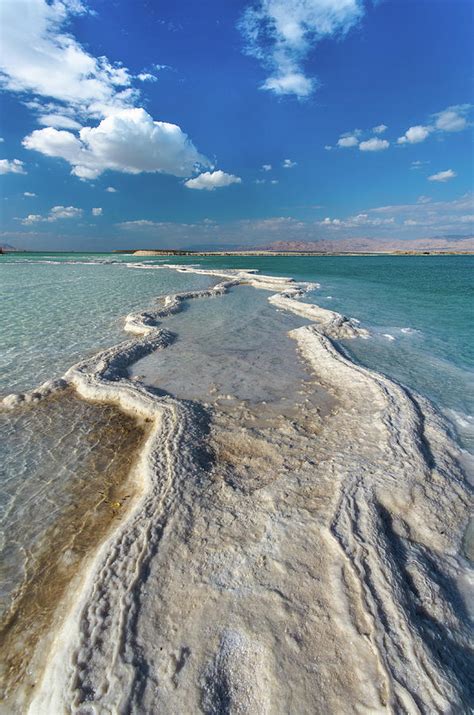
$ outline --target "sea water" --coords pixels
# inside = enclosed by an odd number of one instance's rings
[[[158,296],[194,288],[202,288],[213,282],[208,276],[184,275],[171,271],[136,271],[127,269],[125,260],[113,262],[109,257],[35,254],[30,257],[9,255],[0,257],[0,395],[37,387],[47,379],[60,377],[71,365],[87,355],[124,340],[127,336],[123,331],[124,318],[129,312],[145,308]]]

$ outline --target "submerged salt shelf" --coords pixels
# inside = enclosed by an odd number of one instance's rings
[[[29,659],[40,637],[60,622],[60,614],[56,610],[69,582],[81,569],[84,559],[126,508],[135,491],[134,485],[129,482],[129,475],[142,439],[142,431],[133,421],[109,406],[90,404],[79,399],[70,391],[64,391],[39,403],[20,406],[12,411],[0,413],[2,468],[3,473],[0,515],[2,589],[0,593],[0,619],[3,647],[2,678],[5,698],[17,682],[31,682],[26,673]]]
[[[236,712],[249,713],[373,711],[428,712],[464,711],[471,698],[467,653],[469,637],[464,604],[456,583],[466,582],[466,564],[460,552],[468,516],[469,492],[458,466],[458,450],[430,403],[374,372],[354,365],[335,348],[333,339],[367,337],[365,329],[335,313],[302,303],[305,287],[284,279],[220,270],[211,274],[219,284],[210,290],[169,298],[126,320],[126,329],[135,337],[74,366],[65,375],[57,399],[70,384],[83,399],[108,401],[148,424],[147,436],[135,468],[143,493],[92,557],[48,644],[48,659],[36,670],[37,684],[26,697],[30,712]],[[57,387],[53,386],[3,403],[10,410],[46,404]],[[153,267],[130,273],[158,275],[162,269]]]
[[[296,354],[294,342],[287,333],[305,322],[290,314],[275,311],[268,303],[268,295],[247,286],[231,288],[225,300],[217,299],[189,302],[181,312],[169,317],[165,325],[176,337],[164,352],[151,354],[132,365],[131,376],[181,399],[212,401],[219,399],[239,399],[257,403],[277,401],[291,397],[301,381],[310,379],[310,372]]]
[[[2,350],[0,354],[0,394],[34,388],[45,380],[61,376],[72,364],[85,355],[123,340],[123,319],[128,312],[145,307],[159,296],[176,291],[205,287],[213,281],[209,277],[196,275],[184,276],[174,271],[135,272],[128,269],[126,262],[104,262],[93,258],[83,259],[77,258],[66,263],[47,259],[43,262],[19,260],[0,265],[0,333],[2,337]]]

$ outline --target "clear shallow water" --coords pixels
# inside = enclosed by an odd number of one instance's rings
[[[120,443],[128,440],[129,448],[136,446],[133,433],[134,421],[108,406],[87,403],[68,393],[59,393],[58,397],[45,400],[37,404],[24,406],[14,411],[0,413],[0,427],[2,435],[1,463],[2,490],[0,496],[0,548],[2,576],[0,590],[0,620],[13,592],[23,579],[31,578],[35,552],[41,549],[47,532],[55,527],[68,508],[77,526],[84,514],[84,502],[92,491],[92,500],[98,502],[121,461],[117,447],[117,435],[121,436]],[[65,530],[63,523],[61,532],[53,534],[58,549]]]
[[[288,336],[289,331],[309,322],[292,314],[275,310],[268,302],[268,292],[245,286],[240,286],[231,289],[225,296],[190,301],[181,312],[167,318],[165,326],[177,336],[166,350],[153,353],[135,363],[131,371],[132,375],[162,391],[181,399],[197,400],[208,403],[242,401],[266,409],[284,410],[285,402],[292,403],[305,381],[314,383],[314,377],[309,368],[297,354],[295,341]],[[329,397],[313,384],[314,398],[321,410]]]
[[[0,501],[0,636],[3,656],[0,664],[0,677],[2,696],[26,675],[28,659],[40,635],[48,628],[64,589],[73,577],[79,573],[84,559],[106,534],[117,517],[126,507],[134,488],[127,480],[142,442],[143,433],[134,420],[110,406],[83,402],[68,390],[35,404],[24,405],[11,412],[0,412],[0,479],[2,487]]]
[[[174,271],[144,271],[130,270],[121,263],[95,263],[98,257],[84,256],[89,263],[70,263],[62,257],[63,265],[39,261],[56,261],[57,257],[43,255],[32,260],[15,259],[9,256],[0,259],[0,395],[36,387],[49,378],[61,376],[70,366],[83,357],[128,338],[123,329],[123,319],[129,312],[146,307],[157,296],[190,288],[203,288],[213,281],[209,277],[196,275],[185,276]]]

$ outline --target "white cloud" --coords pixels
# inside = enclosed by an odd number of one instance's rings
[[[289,169],[294,168],[297,164],[297,162],[295,162],[289,159],[285,159],[282,164],[283,168]]]
[[[195,239],[197,232],[202,232],[206,235],[212,234],[219,228],[219,224],[212,219],[206,218],[201,221],[196,223],[158,222],[146,219],[139,219],[121,222],[116,225],[121,229],[127,231],[142,231],[146,233],[152,232],[153,234],[164,231],[168,241],[170,235],[178,238],[182,237],[182,232],[190,232],[191,237]]]
[[[262,170],[266,172],[271,171],[272,169],[272,165],[270,164],[263,164],[262,166]]]
[[[152,82],[156,82],[158,78],[154,75],[150,73],[145,72],[137,75],[137,79],[143,82],[148,82],[146,81]]]
[[[395,218],[391,217],[386,219],[376,218],[371,218],[368,213],[361,213],[345,219],[332,218],[328,217],[318,223],[322,226],[336,228],[377,227],[395,224]]]
[[[39,120],[47,128],[34,131],[24,139],[24,147],[39,151],[48,156],[62,158],[71,164],[73,174],[83,179],[94,179],[107,169],[129,173],[161,172],[183,177],[192,175],[196,169],[210,167],[210,162],[198,152],[181,128],[174,124],[154,120],[145,110],[136,106],[140,92],[132,85],[136,79],[127,68],[104,57],[94,57],[71,35],[70,26],[75,17],[89,13],[83,0],[21,0],[1,0],[2,24],[5,30],[0,48],[0,88],[19,93],[26,106],[38,114]],[[150,72],[140,72],[140,81],[148,81],[155,76]],[[164,69],[165,65],[154,65],[157,71]]]
[[[325,145],[324,148],[327,151],[331,151],[333,147],[330,145]]]
[[[123,110],[105,118],[97,127],[85,127],[81,129],[78,137],[70,131],[60,131],[50,127],[34,131],[24,139],[23,144],[25,148],[38,151],[47,156],[62,158],[72,165],[72,174],[84,179],[94,179],[108,169],[134,174],[145,172],[159,172],[181,177],[190,176],[197,166],[210,166],[208,159],[199,153],[185,133],[177,125],[154,121],[144,109],[132,108]]]
[[[446,170],[438,172],[428,177],[428,181],[445,182],[457,176],[456,172],[451,169]]]
[[[102,215],[103,213],[103,209],[99,207],[95,207],[97,208],[92,208],[92,210],[91,211],[93,216],[97,217]]]
[[[383,139],[377,138],[374,137],[366,141],[361,141],[358,148],[362,151],[368,151],[372,152],[379,151],[387,149],[390,145],[388,141]]]
[[[217,188],[224,187],[236,183],[241,183],[241,178],[224,172],[220,170],[202,173],[196,177],[188,180],[185,182],[185,186],[190,189],[205,190],[213,190]]]
[[[468,193],[455,200],[446,202],[444,201],[430,203],[430,206],[424,206],[417,203],[415,204],[403,204],[382,206],[369,209],[370,212],[377,213],[401,213],[416,210],[418,213],[420,210],[439,211],[446,211],[455,212],[471,210],[474,204],[474,196],[472,193]]]
[[[150,221],[152,220],[138,219],[139,220],[134,220],[122,222],[117,225],[121,228],[125,230],[146,229],[160,227],[166,225],[165,223]]]
[[[294,95],[300,98],[308,97],[314,90],[318,84],[316,79],[305,75],[302,64],[314,45],[322,39],[334,36],[342,36],[361,19],[364,11],[362,0],[258,0],[255,4],[248,7],[244,13],[239,26],[246,43],[245,52],[260,61],[271,73],[261,88],[279,95]]]
[[[51,209],[49,219],[47,220],[54,221],[60,219],[64,219],[77,218],[81,217],[83,213],[82,209],[71,206],[67,207],[61,206],[56,206]]]
[[[111,186],[108,187],[104,190],[109,193],[117,193],[117,189]]]
[[[38,118],[38,123],[44,126],[51,126],[60,129],[81,129],[81,124],[75,120],[70,117],[59,114],[51,113],[49,114],[41,114]]]
[[[409,128],[402,137],[399,137],[397,141],[400,144],[411,143],[411,144],[423,142],[429,135],[431,131],[431,127],[422,125],[416,125]]]
[[[265,184],[266,182],[266,180],[264,179],[256,179],[254,183],[259,184]]]
[[[413,144],[423,142],[431,133],[456,132],[465,129],[468,125],[467,116],[473,106],[469,104],[453,105],[442,111],[431,116],[431,123],[426,125],[416,125],[409,128],[404,135],[398,138],[398,144],[404,144],[409,143]]]
[[[272,91],[278,95],[282,95],[293,94],[301,98],[309,96],[314,90],[316,85],[315,80],[308,78],[303,74],[298,72],[288,72],[282,76],[270,77],[262,84],[261,89]]]
[[[381,124],[376,126],[372,128],[373,133],[377,134],[381,134],[385,132],[386,131],[388,127],[384,124]]]
[[[469,104],[451,106],[444,110],[434,115],[435,125],[436,129],[443,131],[454,132],[464,130],[468,125],[466,117],[472,106]]]
[[[21,223],[27,225],[40,222],[52,223],[58,220],[78,218],[82,217],[83,213],[82,209],[71,206],[67,207],[61,206],[55,206],[50,210],[49,214],[45,216],[37,214],[29,214],[25,219],[20,219]]]
[[[17,159],[10,160],[6,159],[0,159],[0,175],[11,173],[16,174],[26,174],[24,167],[24,163]]]
[[[3,143],[4,142],[4,138],[2,137],[0,137],[0,143]]]
[[[410,168],[415,170],[419,169],[423,166],[430,163],[431,162],[427,161],[416,160],[411,162]]]
[[[342,135],[338,140],[337,145],[342,148],[348,148],[353,147],[358,145],[359,141],[355,134],[350,134],[346,135]]]
[[[25,191],[23,195],[26,197],[35,197],[37,196],[36,193]]]
[[[274,185],[278,184],[279,182],[278,180],[274,179],[269,182]]]
[[[96,58],[89,54],[65,28],[73,17],[88,12],[81,0],[55,0],[51,3],[44,0],[29,0],[19,6],[18,0],[2,0],[2,23],[5,30],[2,36],[0,55],[0,85],[13,92],[27,92],[54,100],[60,109],[62,104],[75,108],[78,113],[99,118],[131,104],[138,93],[131,88],[132,77],[126,68],[112,63],[105,57]]]

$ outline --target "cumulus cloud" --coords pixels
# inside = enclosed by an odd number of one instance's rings
[[[451,106],[442,111],[432,115],[430,119],[430,123],[426,125],[416,125],[409,128],[398,140],[399,144],[411,143],[412,144],[422,142],[432,133],[454,132],[465,130],[469,125],[467,117],[473,106],[469,104]]]
[[[276,76],[267,78],[261,87],[261,89],[272,91],[278,95],[284,95],[293,94],[299,97],[307,97],[313,92],[316,85],[315,80],[307,77],[303,74],[299,72],[288,72],[281,76]]]
[[[263,164],[262,166],[262,170],[266,172],[271,171],[272,169],[272,165],[270,164]]]
[[[428,177],[428,181],[445,182],[457,176],[456,172],[451,169],[446,170],[438,172]]]
[[[159,172],[181,177],[189,176],[199,166],[210,166],[209,160],[199,153],[187,135],[175,124],[154,121],[144,109],[132,108],[122,110],[102,120],[97,127],[83,127],[77,136],[71,132],[50,127],[34,131],[24,139],[23,144],[25,148],[38,151],[47,156],[61,158],[68,162],[72,167],[71,173],[83,179],[94,179],[107,170],[114,170],[132,174],[147,172]]]
[[[274,185],[278,184],[279,182],[278,180],[274,179],[269,182]]]
[[[397,140],[398,145],[417,144],[423,142],[432,134],[438,134],[442,132],[449,132],[460,131],[468,126],[467,116],[472,106],[468,104],[452,106],[432,116],[429,123],[413,125],[401,136]],[[390,142],[381,139],[380,135],[384,134],[388,128],[384,123],[371,128],[372,133],[378,136],[361,141],[363,133],[360,129],[342,134],[336,144],[342,148],[350,148],[359,145],[360,151],[377,151],[389,148]],[[417,167],[414,162],[412,168]],[[421,166],[421,162],[417,165]]]
[[[344,36],[361,18],[364,13],[363,0],[259,0],[246,9],[238,26],[244,38],[246,53],[256,58],[268,69],[270,74],[261,87],[278,95],[294,95],[299,98],[309,97],[318,85],[316,78],[306,76],[303,65],[312,48],[324,38]]]
[[[50,210],[49,214],[45,216],[37,214],[29,214],[26,218],[20,219],[21,223],[27,225],[40,222],[44,222],[51,223],[59,220],[79,218],[83,216],[83,210],[72,206],[67,207],[61,206],[55,206]]]
[[[117,193],[117,189],[111,186],[108,187],[104,190],[109,193]]]
[[[241,178],[231,174],[228,174],[220,170],[210,172],[206,172],[202,173],[196,177],[188,180],[185,182],[185,186],[190,189],[203,190],[211,190],[237,183],[241,183]]]
[[[444,110],[434,115],[433,114],[435,128],[442,131],[454,132],[464,130],[468,125],[467,118],[466,118],[471,108],[471,104],[469,104],[451,106]]]
[[[285,159],[282,164],[283,168],[289,169],[294,168],[297,164],[297,162],[295,162],[289,159]]]
[[[137,79],[143,82],[156,82],[158,78],[154,75],[150,73],[145,72],[137,75]]]
[[[404,135],[397,139],[398,144],[404,144],[408,143],[413,144],[423,142],[429,135],[432,130],[431,127],[422,125],[416,125],[411,127],[406,131]]]
[[[105,57],[95,57],[81,45],[71,33],[70,26],[74,19],[89,12],[83,0],[1,0],[4,32],[0,49],[0,88],[19,93],[25,104],[38,115],[38,122],[46,127],[35,131],[24,139],[24,146],[52,157],[62,158],[72,166],[72,173],[82,179],[94,179],[107,169],[129,173],[160,172],[187,178],[197,171],[211,166],[207,158],[199,153],[189,138],[177,125],[153,119],[144,109],[136,107],[140,94],[132,84],[137,78],[119,62],[114,63]],[[151,81],[155,76],[145,71],[138,76],[140,81]],[[157,71],[163,69],[165,65],[154,65]],[[19,169],[8,169],[20,173]]]
[[[10,160],[6,159],[0,159],[0,175],[11,173],[16,174],[26,174],[24,167],[24,163],[17,159]]]
[[[360,142],[359,147],[360,151],[368,151],[372,152],[379,151],[387,149],[390,145],[388,141],[375,137],[365,141]]]
[[[93,216],[97,217],[102,215],[103,213],[103,209],[99,207],[96,207],[91,210]]]
[[[36,193],[25,191],[23,195],[26,197],[35,197],[37,196]]]
[[[355,133],[351,134],[341,135],[337,143],[338,146],[342,148],[350,148],[358,145],[359,140]]]
[[[124,66],[111,63],[106,57],[94,58],[68,31],[67,26],[74,17],[88,12],[81,0],[55,0],[51,3],[44,0],[29,0],[20,4],[17,0],[2,0],[2,22],[5,29],[2,38],[0,54],[0,86],[14,92],[29,93],[56,101],[58,108],[64,105],[72,107],[80,114],[100,118],[113,111],[130,105],[138,94],[131,88],[132,76]]]

